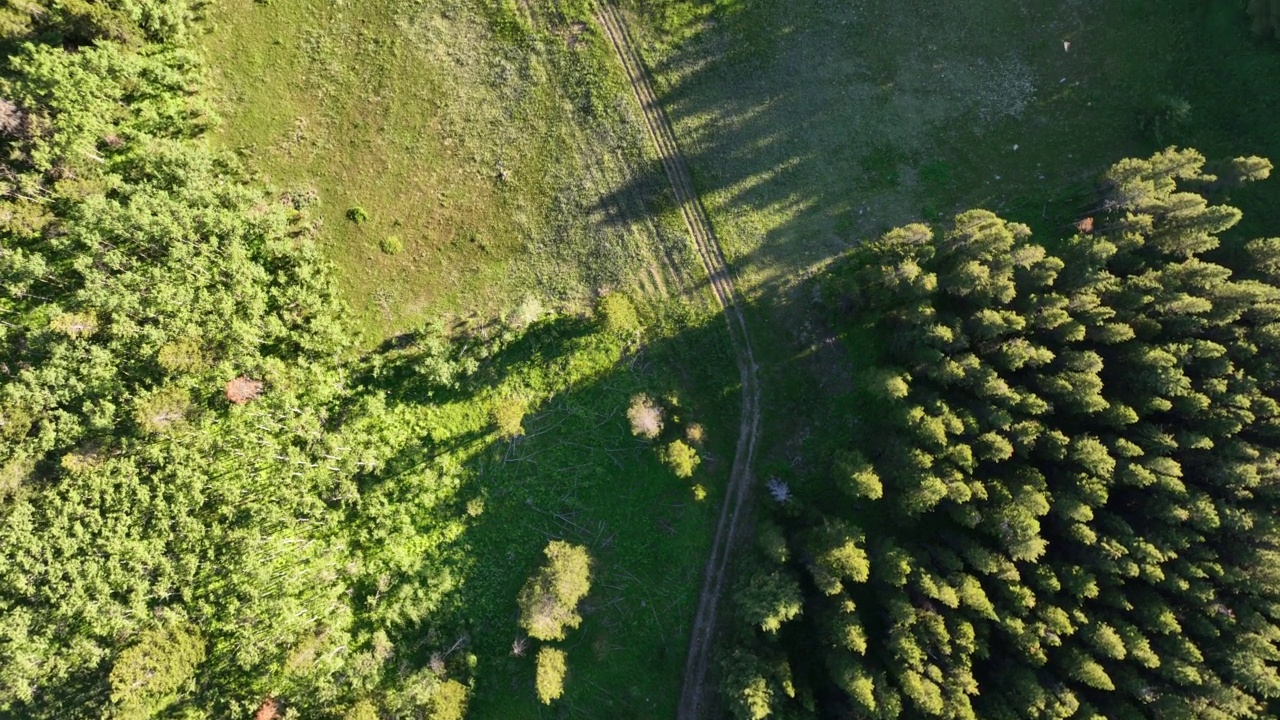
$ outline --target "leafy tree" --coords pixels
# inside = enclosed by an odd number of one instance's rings
[[[141,633],[135,642],[119,654],[113,663],[109,678],[114,715],[120,718],[150,718],[173,703],[194,678],[197,668],[206,658],[205,640],[196,628],[187,621],[171,620]]]
[[[541,647],[536,659],[536,687],[538,698],[543,704],[549,705],[564,694],[564,683],[567,673],[567,656],[561,649],[550,647]]]
[[[672,471],[677,477],[684,478],[692,477],[701,460],[696,450],[688,445],[682,440],[677,439],[660,449],[659,454],[660,458]]]
[[[637,394],[632,397],[627,411],[627,415],[633,435],[649,440],[655,439],[660,435],[663,428],[663,409],[645,394]]]
[[[469,691],[466,686],[454,680],[446,680],[438,689],[433,699],[430,717],[434,720],[461,720],[465,717],[469,699]]]
[[[541,640],[562,640],[565,636],[565,628],[577,628],[582,620],[576,608],[589,591],[591,559],[585,548],[560,541],[551,541],[544,550],[547,562],[523,587],[518,598],[521,625],[531,637]]]

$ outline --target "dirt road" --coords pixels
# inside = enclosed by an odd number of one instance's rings
[[[599,19],[625,69],[643,112],[651,137],[659,153],[689,231],[729,327],[729,332],[741,379],[742,407],[738,441],[694,622],[677,720],[702,720],[715,693],[707,681],[720,604],[726,589],[726,573],[731,552],[747,527],[743,517],[750,493],[751,471],[760,428],[760,394],[756,362],[738,294],[715,233],[699,201],[672,128],[655,95],[647,73],[635,50],[622,18],[610,2],[600,2]]]

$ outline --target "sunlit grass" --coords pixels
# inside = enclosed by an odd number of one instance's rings
[[[643,140],[624,91],[581,30],[567,36],[560,15],[516,19],[530,28],[524,42],[497,37],[479,5],[445,0],[342,3],[319,0],[221,0],[209,12],[211,31],[203,41],[224,122],[217,138],[280,188],[315,189],[324,226],[322,237],[356,325],[369,343],[443,313],[499,315],[530,295],[560,307],[583,307],[600,288],[631,287],[661,294],[668,284],[661,243],[646,207],[662,185],[635,185],[627,178],[646,162]],[[620,108],[612,118],[580,105],[580,87],[595,88],[595,102]],[[636,198],[628,214],[610,213],[611,195],[622,187]],[[379,249],[391,235],[404,247],[394,254]]]

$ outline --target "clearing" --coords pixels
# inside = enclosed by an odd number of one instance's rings
[[[602,36],[570,16],[500,4],[483,12],[474,4],[449,0],[334,3],[321,0],[223,0],[210,12],[212,29],[203,42],[224,123],[218,137],[276,185],[317,195],[327,252],[336,265],[344,297],[368,344],[446,312],[492,317],[533,296],[552,306],[582,307],[599,290],[624,287],[657,297],[677,292],[680,268],[691,260],[683,238],[654,224],[652,206],[663,185],[649,182],[633,169],[649,162],[641,124],[632,112]]]

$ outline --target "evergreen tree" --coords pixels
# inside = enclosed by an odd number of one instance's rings
[[[1267,239],[1244,246],[1254,263],[1237,269],[1218,264],[1220,238],[1242,215],[1204,195],[1222,185],[1195,151],[1171,149],[1147,159],[1120,161],[1105,175],[1105,210],[1092,228],[1046,247],[1036,244],[1029,229],[982,210],[963,213],[939,236],[926,226],[909,226],[858,247],[823,280],[840,324],[876,339],[875,363],[859,372],[868,421],[831,463],[831,487],[794,522],[785,543],[798,551],[772,560],[805,571],[815,588],[803,611],[818,623],[791,626],[788,647],[825,656],[825,681],[863,718],[1265,717],[1278,692],[1280,577],[1274,576],[1278,491],[1275,483],[1278,402],[1275,319],[1280,316],[1280,254]],[[770,636],[771,578],[786,577],[780,567],[736,599],[742,615]],[[728,699],[743,704],[742,717],[766,717],[785,705],[750,673]],[[1253,157],[1231,163],[1232,182],[1266,178],[1271,164]]]

